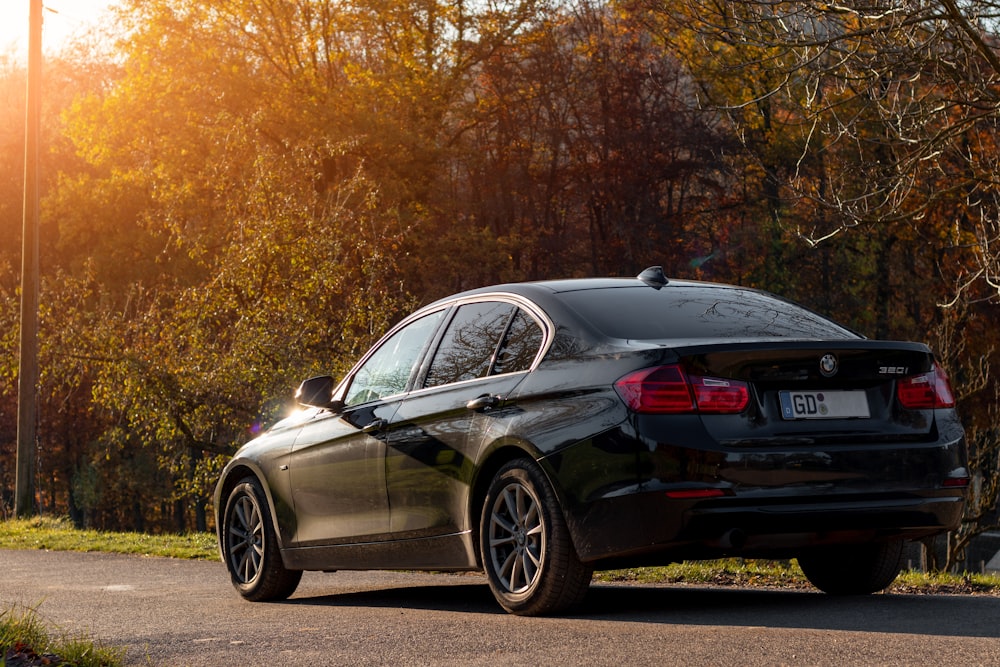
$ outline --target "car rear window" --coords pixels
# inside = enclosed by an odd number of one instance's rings
[[[560,293],[561,299],[604,334],[612,338],[646,340],[721,338],[742,338],[849,339],[860,337],[846,328],[801,306],[754,290],[731,287],[714,287],[670,284],[658,290],[645,286],[587,289]]]

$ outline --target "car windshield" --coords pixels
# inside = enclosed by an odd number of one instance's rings
[[[717,287],[682,285],[669,285],[658,290],[644,286],[595,289],[562,292],[561,299],[604,334],[613,338],[641,340],[676,340],[729,338],[856,339],[857,334],[803,307],[756,291],[733,287]]]

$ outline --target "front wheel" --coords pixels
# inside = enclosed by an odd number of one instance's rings
[[[834,595],[865,595],[885,589],[896,579],[902,567],[903,542],[899,539],[886,542],[828,547],[801,554],[798,558],[800,568],[812,584],[824,592]]]
[[[492,592],[502,607],[511,613],[531,616],[564,611],[581,603],[591,582],[592,568],[580,562],[572,543],[555,495],[544,474],[534,462],[526,459],[517,459],[506,464],[495,476],[487,494],[480,525],[480,544],[483,563]]]
[[[271,518],[260,482],[255,478],[249,477],[240,481],[230,493],[223,516],[222,541],[224,559],[234,586],[245,599],[253,601],[270,601],[286,599],[294,592],[302,576],[302,571],[286,569],[282,563]]]

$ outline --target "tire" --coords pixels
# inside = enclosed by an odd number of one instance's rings
[[[829,547],[802,554],[798,558],[799,565],[805,575],[814,586],[830,595],[866,595],[886,589],[895,579],[902,568],[903,543],[900,539],[886,542]]]
[[[548,614],[567,610],[580,604],[585,596],[590,583],[593,568],[580,562],[573,546],[555,494],[541,469],[531,460],[518,459],[508,463],[497,472],[488,490],[480,522],[480,545],[482,560],[490,588],[501,607],[514,614],[528,616]]]
[[[286,599],[294,592],[303,574],[298,570],[288,570],[283,565],[271,517],[260,482],[252,476],[240,481],[230,493],[224,513],[222,534],[224,559],[234,586],[243,598],[252,601],[273,601]]]

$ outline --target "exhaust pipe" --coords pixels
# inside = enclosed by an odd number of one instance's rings
[[[741,549],[745,546],[747,539],[746,533],[741,529],[736,528],[730,530],[723,535],[720,541],[721,546],[726,549]]]

